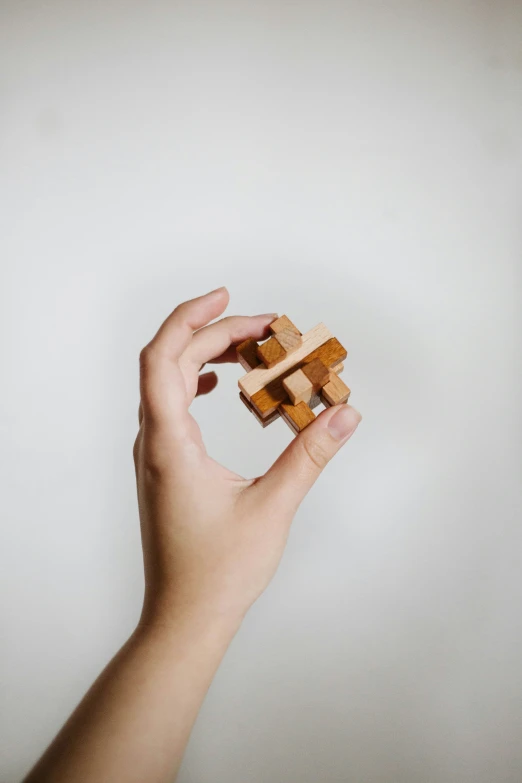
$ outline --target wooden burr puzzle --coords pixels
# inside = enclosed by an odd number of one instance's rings
[[[322,323],[303,335],[284,314],[270,324],[271,336],[261,344],[250,338],[236,347],[238,360],[247,373],[238,382],[240,390],[240,398],[263,427],[267,426],[281,416],[295,434],[301,431],[316,418],[313,410],[321,401],[326,407],[347,402],[350,390],[339,376],[344,367],[343,362],[347,355],[347,351]]]

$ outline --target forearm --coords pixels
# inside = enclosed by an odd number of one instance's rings
[[[201,704],[217,668],[237,628],[237,623],[205,611],[189,612],[185,610],[166,622],[159,620],[140,626],[98,678],[52,744],[26,779],[26,783],[97,783],[101,780],[116,780],[120,783],[170,783],[178,770],[189,735]]]

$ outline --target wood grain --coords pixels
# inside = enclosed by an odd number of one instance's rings
[[[238,360],[241,365],[247,372],[252,369],[253,369],[261,364],[261,362],[257,355],[258,343],[252,338],[246,338],[248,339],[241,343],[236,348],[236,352]]]
[[[283,386],[287,393],[293,405],[303,402],[308,404],[311,398],[313,390],[313,384],[301,369],[298,369],[283,380]]]
[[[272,334],[276,334],[286,329],[290,329],[296,333],[297,335],[301,335],[301,333],[289,318],[285,314],[272,322],[269,327],[272,333]]]
[[[264,364],[266,368],[272,368],[286,357],[286,352],[274,335],[268,339],[268,340],[257,347],[257,356]]]
[[[240,391],[239,396],[241,400],[247,408],[261,425],[264,428],[279,418],[280,414],[278,409],[274,411],[268,416],[264,418],[254,409],[252,405],[244,396]]]
[[[310,362],[306,363],[303,367],[303,372],[310,381],[312,383],[314,391],[318,391],[320,389],[328,382],[330,374],[329,368],[317,357]]]
[[[284,402],[288,402],[289,398],[282,381],[297,369],[302,368],[310,359],[319,358],[328,367],[336,366],[347,357],[347,351],[334,336],[317,349],[313,351],[299,362],[292,366],[251,396],[251,401],[258,414],[263,417],[268,416]]]
[[[274,339],[277,340],[286,353],[290,353],[296,350],[302,343],[302,337],[293,330],[288,328],[289,329],[284,329],[274,335]]]
[[[329,382],[321,389],[321,397],[324,403],[329,406],[345,403],[348,399],[351,393],[349,388],[339,376],[333,372],[331,372]]]
[[[306,403],[301,402],[297,405],[283,403],[280,408],[281,416],[294,432],[295,433],[300,432],[317,417]]]
[[[299,368],[303,362],[312,361],[309,357],[316,358],[318,350],[332,339],[332,335],[325,325],[321,323],[302,336],[303,341],[301,346],[293,353],[286,356],[281,362],[270,368],[257,367],[238,380],[239,387],[247,399],[251,399],[253,395],[261,390],[283,374],[288,374],[288,371]],[[347,355],[343,348],[344,354],[336,359],[336,364]],[[326,365],[331,366],[332,360]],[[268,342],[276,338],[269,338]],[[325,363],[325,359],[320,359]]]

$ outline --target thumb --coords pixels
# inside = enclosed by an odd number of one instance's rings
[[[295,511],[300,503],[330,460],[348,440],[354,432],[362,418],[359,412],[349,405],[341,404],[325,410],[293,440],[268,471],[256,484],[264,496],[269,495],[274,502]]]

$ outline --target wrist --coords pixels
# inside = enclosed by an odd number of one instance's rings
[[[238,630],[246,613],[228,605],[223,605],[219,602],[199,599],[191,600],[180,595],[168,596],[151,595],[146,592],[141,615],[138,625],[138,630],[149,630],[159,632],[166,636],[177,636],[182,633],[211,637],[216,639],[230,642]]]

